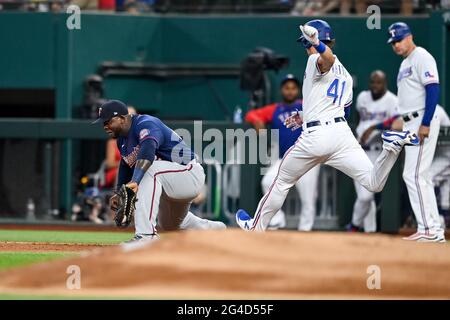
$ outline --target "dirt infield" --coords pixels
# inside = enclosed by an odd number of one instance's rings
[[[75,244],[53,243],[31,242],[0,242],[0,252],[8,252],[27,251],[40,252],[71,251],[82,251],[91,250],[97,248],[104,247],[104,246],[88,244]]]
[[[0,273],[0,292],[74,296],[100,296],[162,298],[240,298],[259,299],[280,298],[295,299],[338,298],[450,298],[450,244],[418,243],[406,242],[395,236],[339,233],[305,233],[282,231],[261,233],[248,233],[230,229],[225,231],[195,231],[175,233],[141,249],[126,251],[118,247],[105,248],[79,257],[44,263]],[[81,290],[67,290],[66,285],[67,275],[66,270],[69,265],[79,265],[81,272]],[[378,266],[381,271],[381,290],[368,290],[368,266]]]

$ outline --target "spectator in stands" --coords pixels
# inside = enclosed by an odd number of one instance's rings
[[[138,14],[142,13],[151,12],[153,11],[153,5],[155,4],[155,0],[116,0],[116,10],[119,11],[123,11],[132,14]]]
[[[76,5],[82,10],[98,10],[98,0],[72,0],[71,3],[71,4]]]
[[[291,14],[295,15],[312,16],[316,16],[323,15],[334,12],[339,13],[342,15],[349,15],[354,11],[355,14],[362,15],[367,15],[367,7],[371,5],[377,5],[381,7],[385,6],[387,7],[399,5],[395,0],[388,4],[387,1],[377,0],[340,0],[342,1],[334,0],[297,0]],[[399,9],[401,15],[412,15],[413,11],[413,0],[402,0]]]
[[[71,3],[72,4],[79,6],[81,10],[94,10],[111,11],[115,11],[116,7],[116,0],[72,0]]]

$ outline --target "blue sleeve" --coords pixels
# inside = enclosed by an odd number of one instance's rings
[[[139,153],[137,157],[137,160],[143,159],[144,160],[149,160],[152,164],[155,158],[155,155],[157,143],[155,140],[151,139],[146,139],[140,144],[140,148]],[[133,181],[139,184],[145,174],[145,170],[136,166],[135,167],[131,181]]]
[[[156,143],[156,147],[158,147],[164,143],[164,137],[162,131],[157,125],[152,122],[147,120],[146,122],[145,120],[138,123],[137,123],[135,131],[138,136],[139,145],[140,144],[141,144],[145,141],[150,139],[155,141]]]
[[[140,144],[140,148],[139,153],[137,159],[141,159],[148,160],[152,162],[154,161],[157,147],[157,143],[155,140],[151,139],[145,139]]]
[[[120,162],[118,171],[117,188],[118,190],[122,184],[125,184],[131,181],[133,171],[122,159]]]
[[[426,126],[430,126],[431,121],[433,117],[439,97],[439,95],[440,87],[438,83],[432,83],[425,86],[426,93],[425,108],[425,112],[422,121],[422,125]]]
[[[351,105],[348,105],[350,106],[344,107],[345,116],[344,114],[344,116],[347,121],[349,120],[350,115],[350,111]]]

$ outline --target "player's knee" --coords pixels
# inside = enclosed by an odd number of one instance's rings
[[[264,190],[268,190],[270,186],[273,181],[273,177],[267,176],[267,175],[263,177],[261,181],[261,185]]]
[[[378,193],[382,191],[384,186],[385,185],[368,185],[370,186],[366,187],[367,190],[373,193]]]
[[[370,202],[374,199],[374,195],[371,193],[367,193],[369,192],[363,194],[359,194],[357,197],[357,201],[364,202]]]
[[[402,174],[402,177],[404,181],[407,185],[413,183],[414,183],[415,178],[415,174],[413,173],[411,173],[406,170],[404,170]]]

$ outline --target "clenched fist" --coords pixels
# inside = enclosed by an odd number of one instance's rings
[[[300,25],[299,27],[302,33],[306,40],[312,44],[314,46],[320,45],[319,44],[320,42],[318,38],[318,30],[315,28],[311,26],[306,26]]]

